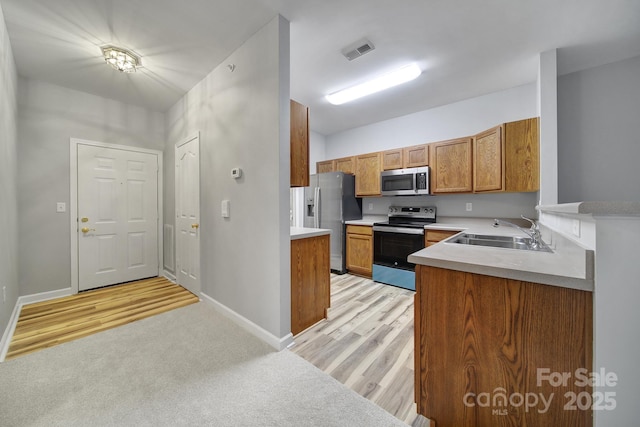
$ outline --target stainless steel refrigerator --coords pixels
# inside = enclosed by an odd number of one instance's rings
[[[345,239],[345,221],[362,218],[362,200],[355,197],[355,180],[353,175],[337,172],[330,172],[310,176],[310,186],[304,189],[304,227],[331,229],[330,242],[330,262],[331,270],[341,274],[346,272],[345,257],[346,244]]]

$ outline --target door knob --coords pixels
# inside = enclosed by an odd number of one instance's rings
[[[91,229],[87,227],[84,227],[80,230],[84,233],[88,233],[90,231],[96,231],[95,229]]]
[[[191,225],[192,228],[197,229],[199,228],[199,224],[197,223],[195,223]]]

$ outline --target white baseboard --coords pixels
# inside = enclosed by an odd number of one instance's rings
[[[18,297],[18,303],[22,305],[32,304],[34,303],[41,302],[73,295],[71,287],[68,288],[29,295]]]
[[[8,324],[0,341],[0,362],[4,362],[7,353],[10,345],[11,339],[15,330],[15,329],[21,308],[21,305],[16,302],[11,316]]]
[[[19,297],[15,305],[9,322],[0,342],[0,362],[4,361],[9,348],[10,343],[14,333],[21,309],[24,305],[36,303],[58,298],[69,296],[73,294],[71,288],[64,289],[23,296]]]
[[[220,313],[231,320],[250,333],[268,344],[279,351],[283,350],[290,346],[293,342],[293,335],[290,333],[280,339],[253,322],[234,311],[202,292],[201,293],[201,299],[210,304]]]
[[[163,270],[163,277],[174,283],[176,283],[176,276],[168,271],[167,270]]]

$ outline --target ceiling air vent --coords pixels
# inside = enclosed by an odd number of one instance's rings
[[[342,50],[342,54],[350,61],[359,57],[375,49],[375,47],[372,43],[367,40],[362,40]]]

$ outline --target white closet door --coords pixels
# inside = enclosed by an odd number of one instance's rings
[[[194,137],[176,146],[176,245],[176,278],[178,283],[196,295],[200,293],[200,212],[199,187],[199,137]]]

